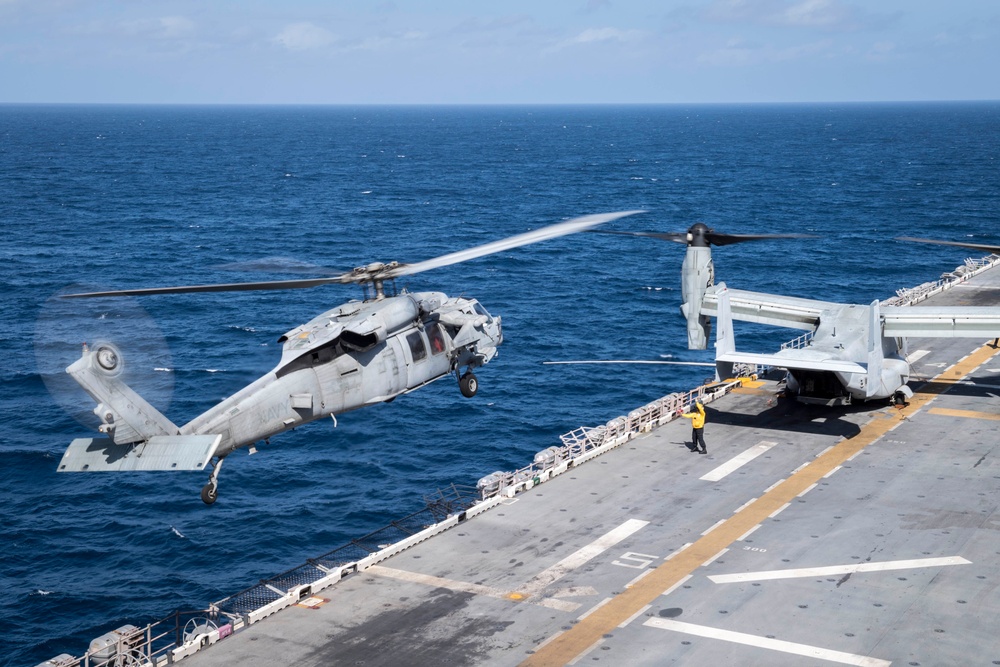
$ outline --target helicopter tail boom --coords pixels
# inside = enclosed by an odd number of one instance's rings
[[[65,369],[98,404],[94,411],[102,421],[99,428],[104,437],[74,439],[66,451],[58,467],[61,472],[144,470],[202,470],[212,460],[223,438],[220,434],[182,435],[174,424],[127,385],[121,378],[125,362],[116,347],[101,342],[90,349],[85,346],[82,357]]]
[[[180,429],[127,385],[121,377],[124,369],[124,361],[120,352],[114,346],[107,343],[100,343],[89,349],[85,344],[82,357],[65,369],[73,378],[98,404],[93,412],[102,420],[98,429],[117,445],[149,440],[154,437],[178,435]]]

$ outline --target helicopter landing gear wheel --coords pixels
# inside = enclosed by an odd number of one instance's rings
[[[208,483],[201,489],[201,499],[206,505],[210,505],[214,504],[218,496],[218,477],[224,458],[220,457],[217,461],[213,463],[213,468]]]
[[[471,398],[475,396],[478,390],[478,380],[474,374],[470,371],[461,376],[459,380],[459,384],[462,395],[468,398]]]
[[[210,481],[201,489],[201,498],[206,505],[212,505],[217,500],[218,494],[218,488],[216,483]]]

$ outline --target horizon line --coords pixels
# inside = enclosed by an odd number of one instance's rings
[[[90,102],[70,101],[0,101],[0,106],[144,106],[257,107],[490,107],[587,107],[603,106],[608,107],[645,106],[783,106],[832,105],[881,105],[904,104],[965,104],[998,103],[1000,99],[977,99],[843,100],[799,101],[757,101],[689,102],[191,102],[107,101]]]

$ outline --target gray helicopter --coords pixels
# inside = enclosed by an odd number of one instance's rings
[[[479,384],[473,370],[492,361],[503,339],[501,318],[492,316],[475,298],[449,297],[441,292],[396,292],[394,280],[398,278],[585,230],[640,211],[628,211],[585,216],[484,245],[416,263],[374,263],[328,277],[278,281],[182,286],[69,294],[63,298],[87,298],[185,293],[309,288],[332,283],[353,283],[365,287],[365,301],[348,301],[281,335],[282,356],[273,370],[181,427],[177,426],[122,381],[125,360],[117,347],[107,342],[84,347],[82,356],[65,370],[98,404],[94,411],[100,419],[101,437],[74,439],[58,466],[58,471],[201,470],[212,463],[212,473],[200,496],[207,505],[217,501],[218,477],[224,458],[234,451],[312,421],[390,400],[453,373],[464,397],[475,396]]]
[[[907,384],[911,374],[906,337],[946,337],[991,338],[1000,336],[1000,307],[910,307],[882,306],[878,300],[868,305],[854,305],[731,289],[723,283],[716,284],[710,246],[767,238],[804,238],[810,235],[730,235],[715,232],[699,222],[684,233],[610,232],[687,243],[687,251],[682,268],[682,312],[687,322],[689,349],[706,349],[711,327],[710,317],[717,317],[716,346],[716,366],[718,378],[732,377],[735,364],[751,364],[786,369],[788,390],[802,402],[829,405],[883,399],[904,403],[913,395]],[[796,342],[773,354],[750,353],[736,350],[733,319],[807,331]],[[958,245],[997,252],[999,247],[901,237],[902,240]]]

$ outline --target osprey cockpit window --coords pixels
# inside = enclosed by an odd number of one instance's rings
[[[406,339],[411,352],[411,359],[415,362],[425,359],[427,356],[427,350],[422,336],[419,331],[414,331],[407,336]]]

